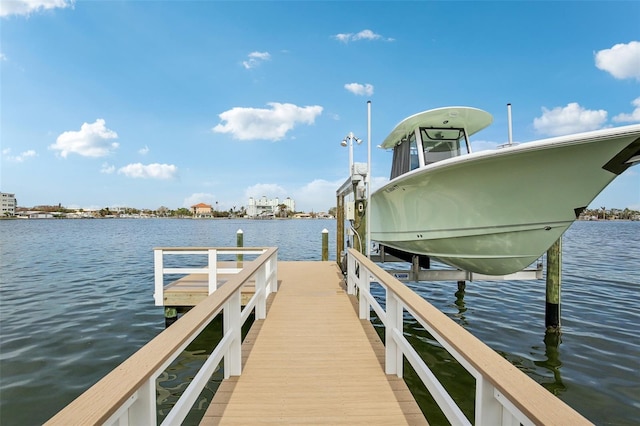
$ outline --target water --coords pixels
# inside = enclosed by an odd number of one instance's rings
[[[279,246],[279,260],[319,260],[321,256],[321,230],[329,230],[331,260],[335,259],[335,220],[140,220],[117,219],[111,220],[42,220],[0,221],[0,425],[37,425],[45,421],[165,328],[163,310],[153,304],[153,246],[235,246],[237,229],[244,230],[244,246]],[[457,293],[457,283],[410,284],[415,290],[449,316],[593,422],[605,425],[632,425],[640,418],[640,333],[637,328],[640,321],[640,222],[578,222],[569,229],[563,240],[562,334],[559,342],[544,341],[544,281],[468,282],[465,293]],[[168,403],[206,356],[207,349],[217,337],[219,325],[215,324],[193,343],[174,368],[161,377],[160,399]],[[449,366],[449,359],[416,324],[409,323],[406,330],[429,361],[462,401],[468,380],[463,372]],[[428,397],[412,384],[423,405],[428,405]],[[219,381],[222,373],[217,371],[213,381]]]

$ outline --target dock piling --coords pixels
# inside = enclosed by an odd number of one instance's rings
[[[236,245],[238,248],[243,247],[243,231],[240,229],[238,229],[236,237],[236,241],[237,243]],[[236,254],[236,259],[238,263],[238,268],[242,267],[243,258],[243,254]]]
[[[545,322],[546,331],[559,333],[560,329],[560,301],[561,279],[561,260],[562,242],[560,237],[547,251],[547,264],[546,287]]]
[[[322,231],[322,261],[328,261],[329,259],[328,238],[329,231],[325,228]]]
[[[177,321],[178,317],[178,313],[177,308],[168,306],[164,308],[165,323],[165,327],[169,327],[172,324]]]

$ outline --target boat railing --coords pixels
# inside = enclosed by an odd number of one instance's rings
[[[113,425],[157,425],[156,380],[216,316],[223,313],[223,336],[162,422],[162,425],[181,425],[220,362],[224,359],[224,378],[241,375],[242,364],[241,353],[241,328],[254,310],[256,319],[264,319],[266,315],[266,300],[270,293],[277,291],[277,248],[264,248],[255,260],[244,263],[244,268],[229,279],[226,283],[189,311],[180,319],[162,332],[47,422],[48,425],[94,424]],[[255,280],[255,293],[243,308],[241,304],[241,289],[251,278]],[[184,249],[183,252],[201,250]]]
[[[450,423],[454,425],[500,425],[569,424],[590,424],[586,419],[518,369],[505,359],[376,264],[354,249],[349,249],[347,255],[347,284],[348,294],[359,294],[359,318],[370,320],[371,308],[385,326],[385,372],[403,377],[403,358],[407,359]],[[464,368],[475,378],[475,420],[471,422],[404,335],[403,328],[405,311],[409,314]],[[386,290],[384,309],[370,291],[373,282]]]
[[[164,306],[165,275],[171,274],[175,275],[204,274],[208,275],[208,294],[213,293],[217,289],[218,277],[219,274],[236,274],[242,270],[242,262],[237,262],[235,267],[228,266],[224,267],[220,267],[218,263],[220,257],[232,255],[240,256],[243,260],[245,255],[258,255],[262,254],[267,250],[264,248],[244,248],[240,247],[236,248],[212,247],[158,247],[154,249],[154,281],[155,287],[154,294],[155,306]],[[207,255],[208,262],[206,267],[165,267],[164,255],[195,255],[200,256]]]

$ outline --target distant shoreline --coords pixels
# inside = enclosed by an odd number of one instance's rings
[[[10,217],[0,217],[0,220],[19,220],[17,221],[26,220],[122,220],[126,219],[147,220],[151,219],[174,220],[188,219],[191,220],[236,220],[259,221],[286,220],[334,220],[337,218],[319,217],[314,217],[296,218],[292,217],[288,218],[271,218],[267,219],[261,218],[231,217],[218,217],[196,218],[184,216],[185,217],[161,217],[157,216],[139,217],[78,217],[74,218],[62,217],[45,217],[35,218],[12,216]],[[580,218],[575,221],[584,222],[601,222],[605,221],[610,222],[635,222],[640,221],[640,219],[619,219],[615,218],[611,219],[607,218],[607,219],[600,218],[596,219],[588,218]]]
[[[131,219],[142,220],[157,219],[178,220],[182,219],[197,220],[236,220],[259,221],[286,220],[335,220],[335,217],[311,217],[297,218],[293,217],[285,218],[258,218],[236,217],[197,217],[197,218],[185,216],[181,217],[168,217],[156,216],[134,217],[70,217],[34,217],[34,218],[15,216],[9,217],[0,217],[0,220],[80,220],[118,220]]]

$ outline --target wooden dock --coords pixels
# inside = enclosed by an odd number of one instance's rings
[[[243,355],[242,374],[223,381],[202,421],[201,425],[292,424],[402,424],[423,425],[428,424],[402,378],[384,373],[384,347],[369,321],[358,319],[354,298],[347,295],[342,283],[342,275],[335,262],[278,262],[279,290],[273,297],[266,319],[255,322],[242,347]]]
[[[173,307],[190,307],[195,306],[209,295],[208,290],[208,274],[190,274],[168,284],[164,288],[163,300],[164,306]],[[251,297],[255,292],[255,281],[251,280],[244,285],[241,292],[242,304],[244,305]],[[221,287],[235,274],[218,274],[217,281],[217,286]],[[243,268],[243,263],[218,262],[218,268],[233,267]]]
[[[409,362],[450,424],[489,426],[500,424],[586,425],[590,422],[526,375],[516,367],[354,248],[347,251],[347,286],[337,265],[332,262],[278,262],[276,247],[251,249],[260,255],[236,272],[212,268],[163,268],[163,254],[207,254],[210,265],[216,265],[218,252],[226,249],[202,248],[155,248],[156,272],[154,299],[159,307],[165,302],[162,275],[209,273],[207,289],[215,289],[181,318],[153,339],[49,420],[48,425],[91,424],[157,424],[157,379],[214,318],[223,314],[223,335],[164,420],[165,425],[181,424],[199,400],[199,396],[222,361],[225,377],[201,421],[201,425],[274,424],[428,424],[402,378],[405,361]],[[475,379],[473,423],[443,386],[404,334],[405,313],[409,313]],[[372,309],[386,329],[384,347],[369,320]],[[385,288],[385,301],[382,306],[370,291],[372,281]],[[252,312],[256,319],[243,342],[241,328]],[[241,294],[252,283],[254,295],[242,307]],[[214,286],[223,273],[230,276],[218,287]],[[203,277],[182,282],[188,287]]]

